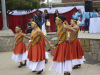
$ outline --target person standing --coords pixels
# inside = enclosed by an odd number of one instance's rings
[[[72,63],[74,65],[73,69],[75,69],[81,66],[82,62],[83,64],[85,60],[84,57],[84,52],[82,47],[78,39],[79,26],[78,28],[77,24],[77,20],[75,19],[71,19],[71,27],[76,30],[75,36],[74,34],[71,41],[70,42],[71,46],[72,58],[73,56],[72,60],[73,58]],[[70,36],[72,33],[73,32],[70,32]]]
[[[45,18],[45,22],[46,32],[50,32],[50,16],[47,10],[45,8],[44,12]]]
[[[78,24],[78,25],[80,29],[81,32],[82,25],[84,24],[83,16],[83,14],[80,9],[79,12],[77,14],[77,18],[79,23]]]
[[[37,71],[38,73],[36,74],[41,74],[42,73],[44,68],[45,68],[45,55],[46,47],[44,43],[45,40],[49,45],[51,47],[52,47],[54,46],[50,44],[47,39],[43,33],[39,28],[38,26],[39,26],[38,22],[37,21],[33,21],[31,24],[31,25],[33,29],[32,33],[31,34],[31,40],[30,47],[28,53],[27,66],[26,67],[30,68],[33,72]]]
[[[37,10],[37,14],[36,14],[38,17],[39,22],[38,20],[38,22],[40,26],[39,28],[41,29],[41,15],[40,10]]]
[[[33,13],[32,20],[33,21],[39,21],[39,19],[37,15],[35,14],[37,13]]]
[[[93,9],[93,12],[91,12],[91,18],[95,18],[98,17],[98,13]]]
[[[74,10],[72,17],[72,19],[76,19],[76,12]]]
[[[77,14],[79,13],[79,9],[77,9],[76,16],[77,19]]]
[[[71,41],[72,35],[73,35],[75,34],[76,30],[75,30],[70,27],[66,25],[64,25],[64,22],[66,19],[67,18],[61,15],[58,15],[58,17],[56,17],[56,21],[55,21],[58,26],[58,32],[57,30],[58,40],[58,44],[53,58],[53,62],[52,65],[49,70],[51,70],[51,68],[55,69],[56,71],[56,72],[66,75],[70,75],[70,71],[72,71],[72,58],[71,47],[69,41],[70,39]],[[68,30],[73,32],[72,33],[72,34],[69,38],[67,38],[68,36]]]
[[[85,28],[84,32],[87,30],[89,30],[89,24],[90,16],[90,12],[86,12],[84,13],[85,15]]]
[[[55,20],[58,15],[60,15],[57,9],[56,8],[54,15],[54,24],[55,22],[56,32],[57,30],[57,26]]]
[[[22,33],[22,27],[18,26],[16,26],[15,31],[16,32],[15,37],[15,46],[13,54],[11,59],[14,60],[16,60],[14,61],[19,63],[20,61],[20,66],[19,64],[18,68],[22,68],[21,67],[26,65],[27,53],[27,51],[25,43],[23,41],[23,37],[25,37],[25,38],[30,40],[30,38],[26,36],[26,35]],[[21,62],[25,61],[25,63],[24,64]]]
[[[98,17],[100,17],[100,10],[98,13]]]

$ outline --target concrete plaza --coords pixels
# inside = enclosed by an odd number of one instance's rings
[[[19,63],[16,63],[12,60],[11,59],[13,52],[0,52],[0,75],[37,75],[36,72],[34,73],[28,68],[24,66],[22,68],[18,68]],[[98,65],[84,63],[83,65],[82,63],[82,67],[74,70],[71,72],[71,75],[100,75],[100,66]],[[56,73],[56,71],[54,69],[50,70],[49,69],[52,63],[53,55],[52,57],[50,53],[49,56],[49,61],[45,66],[45,68],[42,74],[40,75],[64,75],[62,74]]]

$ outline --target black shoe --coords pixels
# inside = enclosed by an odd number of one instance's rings
[[[43,68],[41,71],[36,74],[41,74],[43,72]]]
[[[82,65],[80,64],[78,65],[76,65],[80,67]]]
[[[22,65],[25,66],[26,66],[26,62],[25,64]]]
[[[67,74],[67,75],[71,75],[69,74],[71,73]]]
[[[78,68],[78,64],[75,68],[74,66],[73,69],[77,69]]]
[[[17,67],[20,68],[24,65],[22,63],[20,66]]]
[[[45,62],[46,63],[49,61],[46,59]]]
[[[37,71],[33,71],[31,72],[35,72]]]
[[[47,50],[50,51],[50,49]]]

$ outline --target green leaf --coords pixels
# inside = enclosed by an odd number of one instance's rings
[[[6,2],[6,10],[11,10],[9,11],[16,10],[26,10],[27,11],[40,8],[40,1],[34,0],[5,0]],[[0,11],[1,9],[1,1],[0,3]]]

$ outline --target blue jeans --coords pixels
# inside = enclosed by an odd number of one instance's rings
[[[89,19],[85,19],[85,30],[88,30],[89,28]]]

